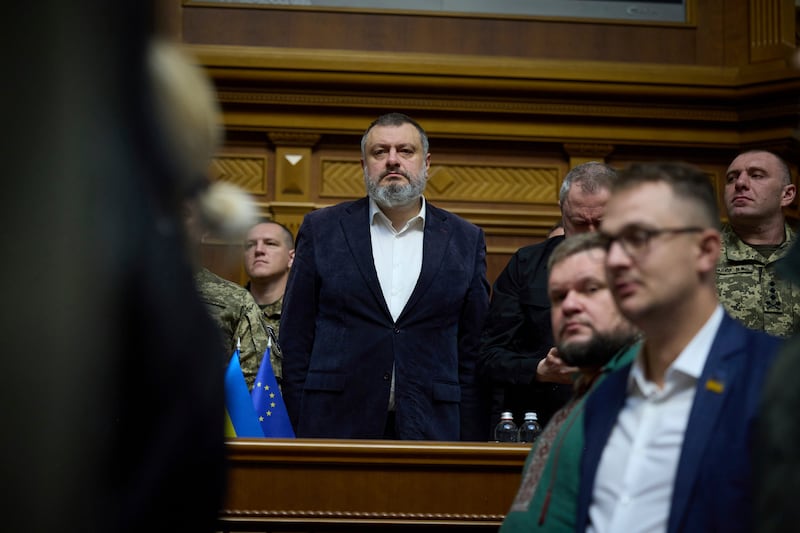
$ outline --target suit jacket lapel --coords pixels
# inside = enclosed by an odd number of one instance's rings
[[[416,285],[410,297],[399,317],[398,322],[414,306],[427,291],[439,271],[447,249],[448,242],[451,236],[451,230],[446,219],[437,209],[426,202],[426,214],[423,241],[423,251],[421,272]]]
[[[346,215],[341,218],[340,223],[353,260],[375,299],[377,304],[383,311],[386,316],[391,320],[391,315],[381,289],[374,263],[369,224],[369,200],[365,197],[353,203],[346,211]]]
[[[678,531],[692,493],[705,451],[709,443],[722,407],[730,391],[736,373],[740,371],[737,359],[731,356],[737,352],[741,337],[732,320],[726,313],[713,342],[704,368],[697,385],[695,398],[691,409],[682,447],[673,490],[672,502],[667,531]]]

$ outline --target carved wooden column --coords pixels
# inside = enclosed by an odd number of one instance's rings
[[[296,235],[304,216],[314,208],[311,198],[311,158],[313,146],[320,140],[320,135],[303,133],[287,132],[272,132],[267,135],[275,146],[275,198],[271,205],[273,219],[285,225]]]
[[[774,60],[783,60],[794,51],[795,43],[795,3],[791,0],[749,0],[749,20],[750,62],[756,63]]]

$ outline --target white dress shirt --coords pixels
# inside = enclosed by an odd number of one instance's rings
[[[642,351],[637,355],[628,378],[627,397],[604,449],[599,463],[589,510],[589,525],[586,532],[598,533],[633,532],[661,532],[666,530],[677,467],[696,387],[723,316],[722,306],[718,306],[712,315],[666,371],[663,389],[645,378]]]
[[[419,213],[408,221],[399,231],[394,228],[391,222],[379,208],[372,198],[370,198],[370,231],[374,264],[384,298],[393,319],[396,322],[409,299],[417,283],[421,271],[423,251],[423,241],[426,204],[423,197]],[[393,371],[390,395],[389,410],[394,410],[394,396],[395,380]]]

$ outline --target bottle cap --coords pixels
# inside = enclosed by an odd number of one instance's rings
[[[501,413],[501,419],[513,419],[513,416],[511,412],[506,411]]]

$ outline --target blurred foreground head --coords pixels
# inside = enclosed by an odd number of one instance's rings
[[[199,65],[179,46],[161,39],[154,39],[150,46],[148,59],[153,81],[153,90],[157,114],[165,135],[164,143],[175,166],[174,171],[178,198],[188,212],[187,230],[191,241],[199,241],[201,235],[209,231],[223,236],[238,237],[256,222],[255,212],[249,195],[231,183],[209,180],[210,160],[221,145],[223,138],[220,109],[212,83]]]

